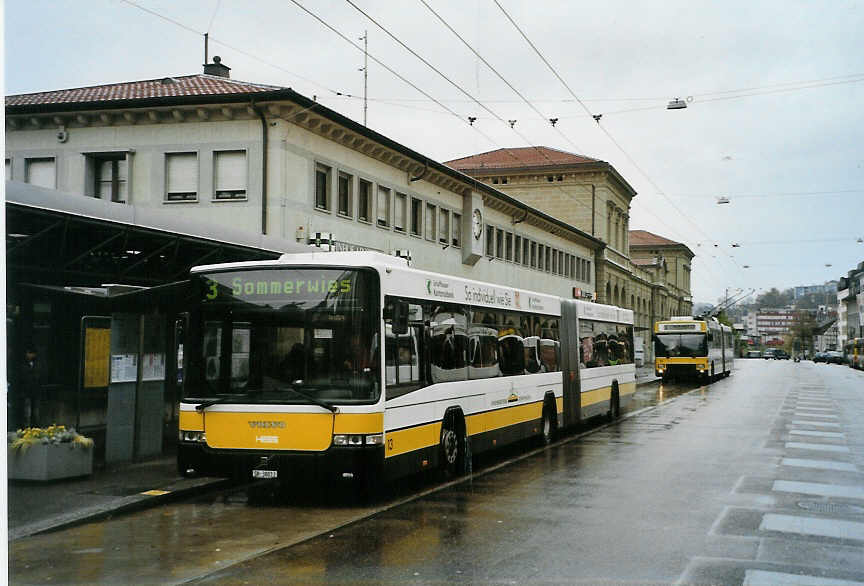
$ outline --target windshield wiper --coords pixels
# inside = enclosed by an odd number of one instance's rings
[[[327,409],[333,413],[338,413],[338,408],[335,406],[297,389],[293,383],[291,386],[278,388],[279,391],[291,391],[300,396],[315,404]]]
[[[226,402],[239,396],[245,395],[247,396],[256,393],[260,393],[262,389],[250,389],[245,393],[228,395],[209,400],[203,401],[194,408],[198,411],[202,412],[209,407],[213,405]]]

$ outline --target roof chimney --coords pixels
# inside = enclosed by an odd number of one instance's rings
[[[214,55],[212,64],[204,63],[204,74],[222,77],[226,78],[230,78],[230,70],[231,68],[221,63],[221,57]]]

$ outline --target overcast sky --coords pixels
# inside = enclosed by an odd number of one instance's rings
[[[631,229],[645,229],[685,243],[694,251],[693,292],[696,300],[714,302],[728,288],[758,289],[820,283],[843,276],[864,256],[864,181],[864,1],[612,1],[604,2],[497,0],[584,105],[580,104],[537,55],[493,0],[424,1],[531,103],[533,109],[491,71],[419,0],[351,0],[445,75],[465,93],[435,73],[344,0],[296,0],[354,42],[368,29],[369,52],[446,107],[452,114],[370,59],[368,126],[440,162],[503,147],[545,145],[609,161],[638,192],[631,211]],[[362,123],[363,54],[289,0],[133,0],[164,19],[121,0],[8,0],[5,5],[5,94],[13,94],[198,73],[203,61],[203,31],[211,32],[210,55],[219,54],[235,79],[291,87]],[[666,110],[667,101],[677,97],[688,101],[686,110]],[[728,206],[715,203],[721,195],[730,198]],[[474,128],[466,124],[467,116],[477,116]],[[599,126],[588,114],[602,114]],[[560,119],[554,129],[545,119]]]

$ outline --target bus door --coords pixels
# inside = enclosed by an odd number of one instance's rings
[[[563,380],[564,426],[570,427],[579,425],[581,416],[581,395],[579,343],[578,320],[578,304],[572,300],[562,300],[561,305],[560,345],[561,367]]]

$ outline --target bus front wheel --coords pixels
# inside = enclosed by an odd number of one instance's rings
[[[460,419],[454,414],[445,415],[445,421],[442,427],[440,442],[441,454],[441,467],[445,475],[452,477],[458,476],[466,472],[466,443],[464,426],[460,424]]]

